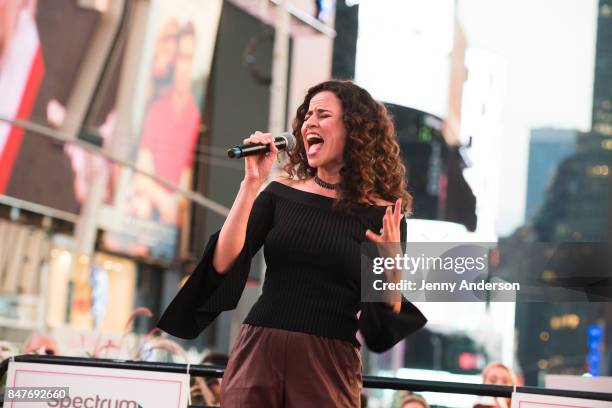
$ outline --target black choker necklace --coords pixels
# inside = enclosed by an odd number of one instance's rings
[[[315,183],[321,187],[325,189],[332,190],[336,190],[339,184],[339,183],[334,184],[330,183],[327,182],[318,177],[318,175],[315,175],[314,180]]]

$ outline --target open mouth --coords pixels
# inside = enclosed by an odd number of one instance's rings
[[[318,135],[313,134],[309,134],[306,139],[308,146],[307,154],[311,155],[316,153],[321,150],[323,143],[324,145],[324,140]]]

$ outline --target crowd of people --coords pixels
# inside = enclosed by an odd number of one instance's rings
[[[220,406],[221,387],[222,379],[214,377],[201,377],[191,376],[190,395],[191,405],[198,405],[210,407]],[[517,379],[511,368],[499,362],[491,362],[482,370],[482,384],[517,386]],[[58,345],[48,336],[38,334],[30,337],[23,345],[19,351],[20,354],[60,355]],[[390,408],[430,408],[429,402],[421,395],[404,391],[400,396],[398,403],[394,403]],[[506,398],[484,397],[479,397],[472,408],[510,408],[511,400]],[[207,351],[199,364],[223,367],[227,365],[229,357],[226,353],[214,351]],[[9,344],[5,342],[0,342],[0,361],[14,354]],[[367,394],[361,393],[361,408],[369,407]]]
[[[222,378],[210,377],[191,377],[191,404],[195,405],[216,406],[220,406],[221,386]],[[202,359],[201,364],[203,365],[226,366],[228,361],[229,356],[227,354],[219,352],[210,352]]]
[[[191,404],[195,405],[214,406],[219,406],[220,402],[221,388],[221,378],[209,377],[192,377],[191,382]],[[508,386],[517,385],[517,381],[512,369],[500,362],[491,362],[482,370],[482,383],[492,385],[504,385]],[[426,399],[421,394],[402,391],[399,399],[399,403],[389,408],[431,408]],[[476,401],[472,408],[510,408],[511,404],[511,400],[507,398],[487,397],[479,397]],[[226,366],[229,357],[227,354],[219,352],[209,352],[201,361],[201,365]],[[368,398],[366,394],[362,392],[361,397],[361,408],[368,408]]]

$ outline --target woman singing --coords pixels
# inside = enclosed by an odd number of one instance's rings
[[[402,216],[410,207],[411,197],[405,190],[404,167],[401,163],[393,125],[384,106],[373,99],[369,93],[351,82],[329,81],[312,87],[297,111],[292,130],[297,142],[285,167],[288,177],[273,181],[259,194],[277,154],[271,134],[256,132],[243,142],[270,144],[270,154],[245,158],[245,176],[233,205],[221,231],[212,236],[198,266],[161,318],[158,327],[178,337],[194,338],[223,311],[235,308],[247,281],[251,259],[263,244],[267,268],[262,293],[244,321],[234,345],[222,383],[221,406],[225,408],[244,407],[359,407],[362,382],[360,353],[356,333],[359,328],[368,347],[375,352],[385,351],[425,324],[426,319],[414,306],[403,298],[380,303],[360,302],[360,245],[365,242],[396,243],[405,240],[406,226]]]

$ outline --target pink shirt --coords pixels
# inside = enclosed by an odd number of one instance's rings
[[[149,150],[153,157],[156,175],[178,185],[182,171],[192,167],[195,147],[197,143],[198,129],[200,118],[198,107],[191,96],[181,112],[176,112],[172,105],[172,94],[170,90],[166,95],[161,97],[152,103],[148,110],[144,123],[143,135],[141,139],[140,148]]]

